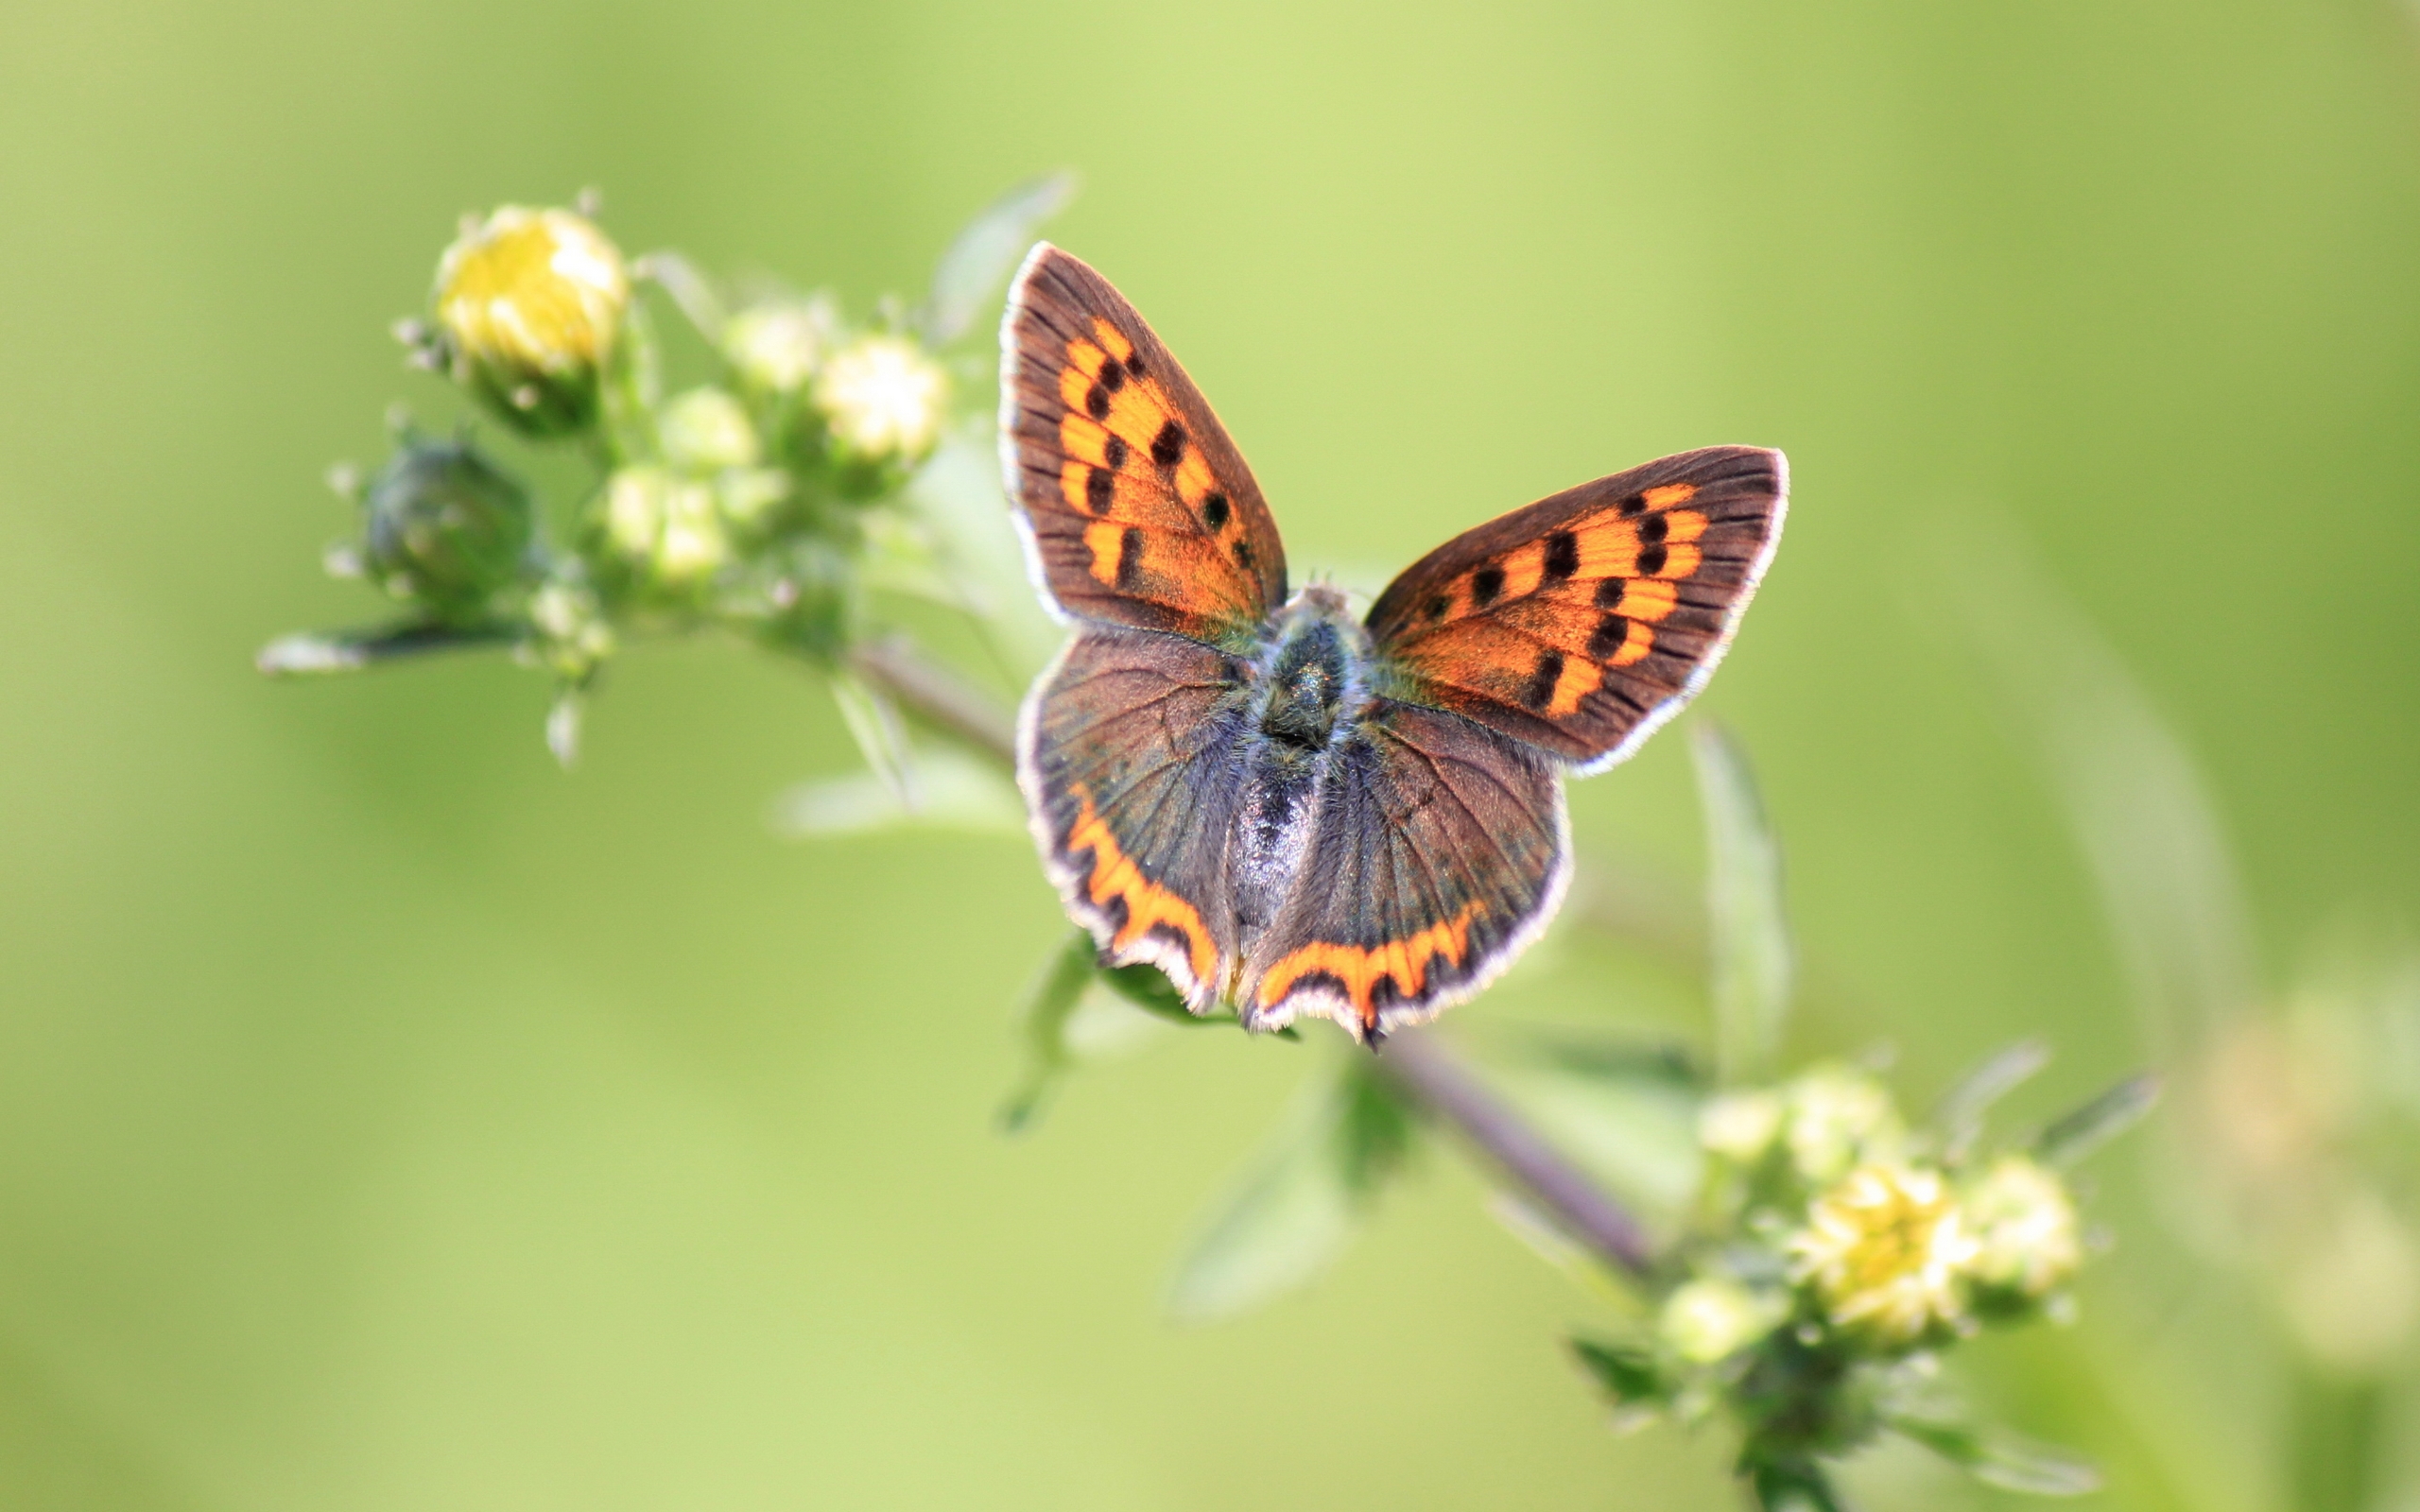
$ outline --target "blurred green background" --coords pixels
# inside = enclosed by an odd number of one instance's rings
[[[1184,356],[1251,456],[1305,570],[1386,571],[1503,507],[1670,450],[1732,440],[1787,448],[1797,495],[1788,543],[1708,706],[1742,734],[1789,849],[1795,918],[1825,990],[1801,1051],[1896,1044],[1900,1085],[1919,1104],[1991,1046],[2040,1032],[2062,1055],[2018,1112],[2051,1112],[2149,1058],[2115,947],[2048,784],[1958,627],[1958,519],[2010,521],[2200,755],[2239,850],[2275,976],[2349,918],[2419,919],[2420,59],[2411,13],[2380,0],[1409,6],[472,5],[346,7],[87,0],[0,14],[0,1500],[129,1509],[1728,1506],[1718,1435],[1613,1437],[1555,1342],[1590,1307],[1485,1217],[1467,1170],[1432,1159],[1325,1283],[1232,1327],[1171,1329],[1158,1293],[1190,1224],[1293,1091],[1306,1051],[1204,1033],[1076,1083],[1034,1139],[1004,1142],[988,1122],[1014,1066],[1009,1009],[1061,930],[1028,848],[1010,838],[776,842],[765,810],[784,785],[856,760],[829,703],[803,673],[711,644],[645,648],[618,664],[568,777],[540,743],[540,679],[474,658],[304,686],[261,680],[249,657],[270,634],[374,612],[314,561],[348,522],[318,479],[337,456],[375,461],[389,399],[452,413],[435,381],[401,370],[385,323],[418,308],[458,213],[601,184],[615,238],[873,297],[916,289],[959,222],[1012,180],[1067,163],[1088,189],[1051,234],[1113,276]],[[2083,1323],[1979,1349],[1962,1372],[2004,1418],[2104,1459],[2110,1506],[2280,1507],[2275,1328],[2231,1274],[2175,1239],[2140,1145],[2102,1157],[2096,1213],[2120,1242],[2083,1285]],[[1575,791],[1583,840],[1692,875],[1698,822],[1680,741]],[[1693,1028],[1556,948],[1461,1019]],[[1856,1480],[1877,1507],[2001,1503],[1897,1452]]]

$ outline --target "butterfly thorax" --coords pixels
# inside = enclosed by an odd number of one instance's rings
[[[1242,754],[1253,797],[1240,816],[1236,852],[1238,919],[1247,940],[1257,933],[1290,892],[1307,848],[1325,767],[1368,706],[1372,649],[1366,630],[1349,615],[1342,594],[1323,585],[1312,585],[1270,617],[1251,669],[1252,716]]]

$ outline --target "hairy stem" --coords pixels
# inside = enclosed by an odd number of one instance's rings
[[[1448,1040],[1432,1032],[1408,1029],[1389,1038],[1377,1059],[1380,1071],[1402,1096],[1452,1128],[1516,1181],[1574,1238],[1624,1273],[1638,1277],[1651,1270],[1654,1254],[1643,1227],[1622,1205],[1583,1175],[1489,1090]],[[1014,762],[1014,722],[996,700],[919,654],[905,641],[894,640],[859,646],[851,656],[858,674],[884,688],[902,706],[1001,762]]]

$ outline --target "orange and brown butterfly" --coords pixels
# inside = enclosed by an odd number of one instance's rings
[[[1091,266],[1042,243],[1018,271],[1002,328],[1002,462],[1041,593],[1076,631],[1022,705],[1017,770],[1038,847],[1070,914],[1094,934],[1105,963],[1158,966],[1198,1013],[1231,1004],[1248,1027],[1272,1030],[1305,1015],[1330,1017],[1365,1042],[1472,996],[1540,933],[1557,906],[1571,865],[1561,778],[1617,763],[1686,703],[1708,679],[1776,547],[1787,504],[1786,459],[1774,450],[1720,446],[1672,456],[1563,491],[1466,532],[1411,565],[1357,623],[1338,590],[1316,583],[1290,596],[1283,543],[1258,485],[1205,400],[1138,313]]]

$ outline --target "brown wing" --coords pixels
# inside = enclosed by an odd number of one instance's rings
[[[1247,466],[1200,392],[1139,315],[1106,281],[1082,262],[1043,242],[1028,255],[1011,287],[1002,335],[1001,443],[1006,482],[1031,547],[1037,576],[1049,598],[1071,616],[1181,634],[1206,644],[1240,648],[1286,595],[1286,565],[1275,524]]]
[[[1620,761],[1699,691],[1709,678],[1777,544],[1787,505],[1787,463],[1778,451],[1721,446],[1674,455],[1550,496],[1467,532],[1407,569],[1374,604],[1367,623],[1399,681],[1393,692],[1409,700],[1459,713],[1593,771]]]

